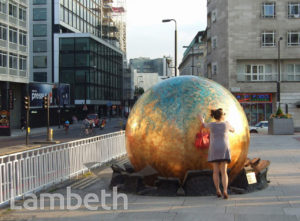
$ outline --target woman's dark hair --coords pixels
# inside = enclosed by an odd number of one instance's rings
[[[223,114],[223,109],[221,108],[215,110],[211,110],[211,117],[212,117],[217,120],[220,120],[222,116],[224,113]]]

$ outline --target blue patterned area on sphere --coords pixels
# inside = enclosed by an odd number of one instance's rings
[[[154,101],[157,101],[154,107],[153,111],[160,110],[164,113],[164,118],[168,121],[175,120],[178,128],[183,130],[186,129],[186,123],[189,121],[194,119],[194,116],[190,114],[198,110],[199,105],[205,105],[216,99],[224,94],[224,88],[216,84],[212,84],[212,81],[203,78],[192,76],[182,76],[165,80],[149,89],[144,96],[147,96],[143,103],[144,106]]]

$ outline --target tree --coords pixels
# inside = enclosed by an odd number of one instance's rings
[[[135,86],[134,96],[135,94],[135,96],[139,96],[143,94],[144,93],[144,89],[141,87]]]

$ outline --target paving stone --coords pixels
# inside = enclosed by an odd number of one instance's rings
[[[261,215],[245,214],[243,215],[239,214],[234,216],[234,221],[299,221],[296,216],[277,215]]]
[[[235,221],[234,217],[233,215],[223,214],[219,214],[209,213],[211,214],[205,213],[207,214],[202,213],[198,212],[200,213],[181,213],[176,215],[174,219],[174,221],[196,221],[194,220],[201,221],[215,221],[219,220],[224,221]]]
[[[265,206],[257,205],[256,207],[254,203],[254,205],[244,206],[238,206],[238,204],[237,203],[237,207],[228,207],[226,211],[227,214],[246,214],[265,215],[283,215],[285,214],[283,208],[276,206],[278,205],[274,206],[270,205],[271,206]]]
[[[300,216],[300,207],[296,208],[284,208],[284,210],[285,214],[289,215],[293,215]]]

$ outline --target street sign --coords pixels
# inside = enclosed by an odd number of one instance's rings
[[[14,109],[14,101],[13,90],[11,89],[8,90],[9,98],[9,109],[12,110]]]

